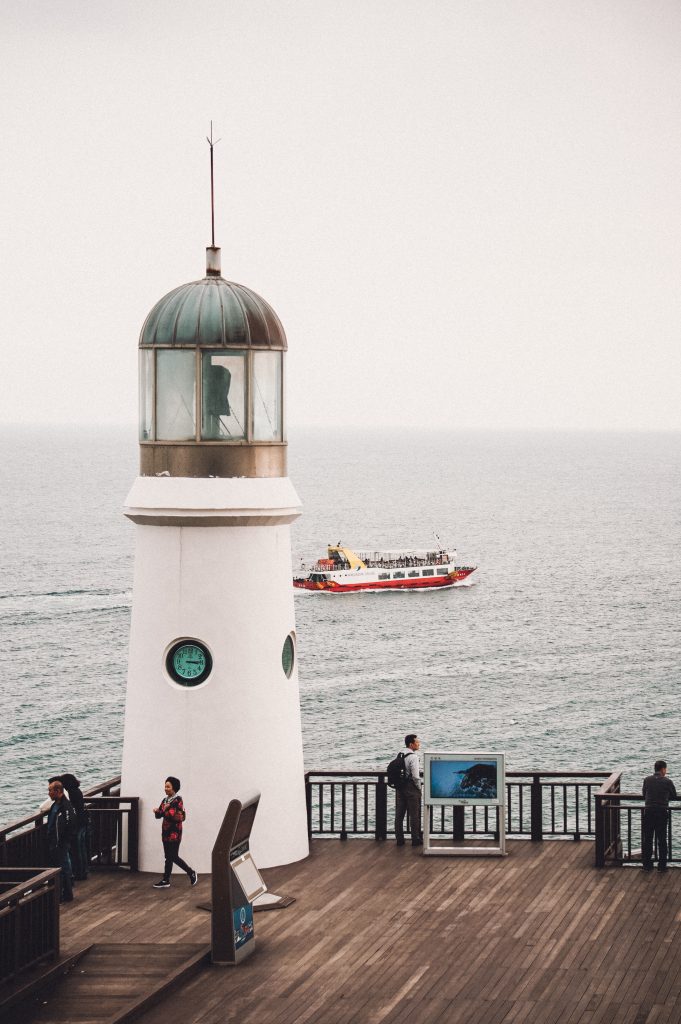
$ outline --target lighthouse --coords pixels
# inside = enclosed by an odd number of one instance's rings
[[[289,525],[300,515],[300,502],[287,473],[284,389],[287,342],[281,322],[270,305],[253,290],[222,278],[220,250],[213,241],[206,251],[205,277],[174,289],[158,301],[145,320],[139,340],[139,410],[140,473],[127,497],[125,515],[135,524],[136,544],[122,774],[122,794],[140,796],[140,870],[157,872],[162,862],[160,827],[153,814],[168,775],[179,777],[187,813],[181,855],[200,872],[210,871],[212,847],[229,801],[260,790],[261,800],[250,846],[259,867],[280,866],[306,857],[308,846]]]

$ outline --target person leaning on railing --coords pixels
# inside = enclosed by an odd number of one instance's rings
[[[60,902],[69,902],[73,900],[72,880],[71,876],[70,847],[76,832],[76,815],[70,802],[65,796],[62,781],[54,781],[49,784],[48,790],[51,804],[48,814],[47,828],[48,852],[51,866],[61,868],[61,895]]]
[[[643,835],[642,852],[643,870],[653,871],[653,838],[657,838],[658,854],[658,870],[663,872],[667,870],[667,861],[668,853],[667,834],[669,814],[669,799],[677,799],[677,793],[674,784],[667,776],[667,763],[663,760],[657,760],[654,766],[654,774],[644,778],[642,791],[645,801],[643,816]]]

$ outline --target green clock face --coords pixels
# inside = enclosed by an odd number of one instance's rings
[[[212,669],[212,658],[205,644],[197,640],[182,640],[172,645],[166,657],[166,669],[173,680],[181,685],[191,687],[202,683],[209,675]]]

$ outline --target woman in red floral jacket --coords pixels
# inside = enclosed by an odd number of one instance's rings
[[[164,877],[152,886],[158,889],[170,887],[170,880],[173,864],[177,864],[188,876],[192,886],[196,885],[198,878],[197,873],[179,857],[179,848],[182,837],[183,823],[186,817],[182,798],[179,794],[180,780],[171,776],[165,780],[165,797],[159,806],[154,809],[155,818],[162,819],[162,840],[165,857]]]

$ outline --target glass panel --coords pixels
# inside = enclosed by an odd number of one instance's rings
[[[158,349],[157,354],[156,436],[156,440],[195,440],[195,350],[166,350]]]
[[[245,439],[246,353],[221,350],[202,353],[202,439],[227,441]]]
[[[287,678],[291,677],[293,671],[294,659],[294,643],[292,634],[289,634],[285,639],[282,651],[282,667]]]
[[[139,355],[139,441],[153,440],[153,396],[154,350],[148,349],[140,349]]]
[[[282,352],[255,352],[253,356],[253,440],[282,440],[281,382]]]

